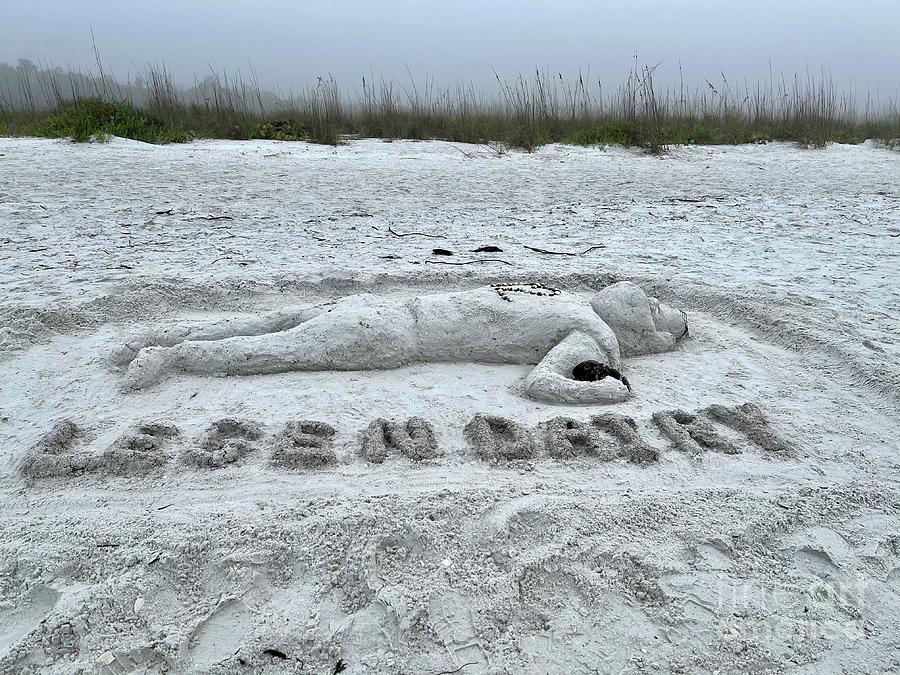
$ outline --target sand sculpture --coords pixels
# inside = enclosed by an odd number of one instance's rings
[[[596,381],[577,381],[571,377],[574,366],[591,359],[621,370],[621,357],[674,349],[677,339],[688,333],[686,315],[649,297],[634,283],[620,282],[604,288],[590,299],[536,284],[490,286],[467,291],[423,295],[410,299],[385,298],[370,294],[352,295],[330,305],[282,311],[248,320],[228,322],[197,328],[174,328],[128,341],[116,354],[117,362],[129,365],[125,377],[126,388],[139,389],[179,372],[225,375],[249,375],[293,371],[390,369],[423,362],[472,362],[537,365],[525,379],[524,394],[539,400],[574,403],[613,403],[626,399],[630,393],[623,381],[609,377]]]

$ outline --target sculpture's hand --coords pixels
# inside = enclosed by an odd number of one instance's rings
[[[550,402],[586,404],[605,404],[625,401],[631,394],[630,389],[620,380],[610,377],[594,382],[575,381],[569,375],[576,364],[586,360],[596,360],[604,362],[611,360],[609,355],[605,353],[591,336],[580,332],[573,332],[549,352],[525,379],[525,392],[529,397]]]

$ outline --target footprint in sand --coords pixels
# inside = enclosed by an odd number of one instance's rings
[[[480,641],[476,638],[469,604],[463,596],[451,590],[434,591],[429,598],[429,614],[430,620],[439,640],[447,650],[453,666],[459,670],[466,664],[465,672],[480,672],[490,667],[490,658]]]
[[[59,592],[47,586],[41,584],[33,587],[24,597],[20,597],[15,603],[0,605],[0,665],[9,654],[9,650],[17,644],[39,625],[55,606],[60,596]]]
[[[802,572],[825,579],[840,576],[843,570],[855,567],[857,557],[852,547],[843,536],[831,529],[823,527],[811,527],[791,538],[788,549],[792,551],[793,558],[797,566]]]
[[[202,672],[228,660],[236,653],[251,630],[252,622],[249,610],[241,600],[233,597],[224,600],[191,632],[188,641],[189,672]]]

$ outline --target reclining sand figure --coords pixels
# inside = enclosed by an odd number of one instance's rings
[[[458,292],[424,295],[411,299],[384,298],[368,294],[350,296],[330,305],[280,311],[249,320],[225,322],[197,328],[176,328],[136,338],[114,355],[119,364],[129,363],[125,378],[126,388],[140,389],[177,372],[235,375],[265,374],[290,371],[390,369],[423,362],[471,362],[537,365],[526,378],[523,392],[531,398],[554,402],[581,403],[615,403],[630,395],[624,383],[610,377],[592,383],[571,379],[572,368],[583,360],[597,360],[620,370],[621,357],[670,350],[687,330],[685,314],[646,296],[638,286],[624,281],[603,289],[589,301],[579,295],[548,289],[539,285],[505,285]]]

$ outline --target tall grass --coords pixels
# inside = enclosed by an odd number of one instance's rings
[[[438,89],[430,78],[419,85],[410,74],[406,81],[385,80],[370,74],[353,91],[343,91],[333,77],[318,78],[316,84],[289,95],[264,91],[254,72],[230,74],[213,70],[189,87],[177,87],[172,73],[163,65],[151,66],[120,83],[104,71],[98,50],[96,67],[89,74],[21,61],[15,68],[0,63],[0,135],[70,136],[78,140],[112,134],[159,143],[205,138],[300,140],[336,145],[349,136],[390,139],[441,139],[470,143],[498,143],[529,151],[550,142],[590,145],[618,144],[639,147],[657,155],[678,144],[734,144],[782,140],[808,147],[823,147],[830,142],[857,143],[872,137],[893,148],[900,144],[900,108],[895,98],[884,103],[867,96],[862,102],[851,92],[839,91],[827,72],[786,77],[771,74],[766,82],[734,83],[723,76],[691,89],[680,75],[675,85],[659,86],[658,67],[635,63],[621,84],[612,88],[592,79],[588,70],[568,79],[561,74],[537,71],[508,80],[495,73],[497,95],[484,94],[470,84]]]

